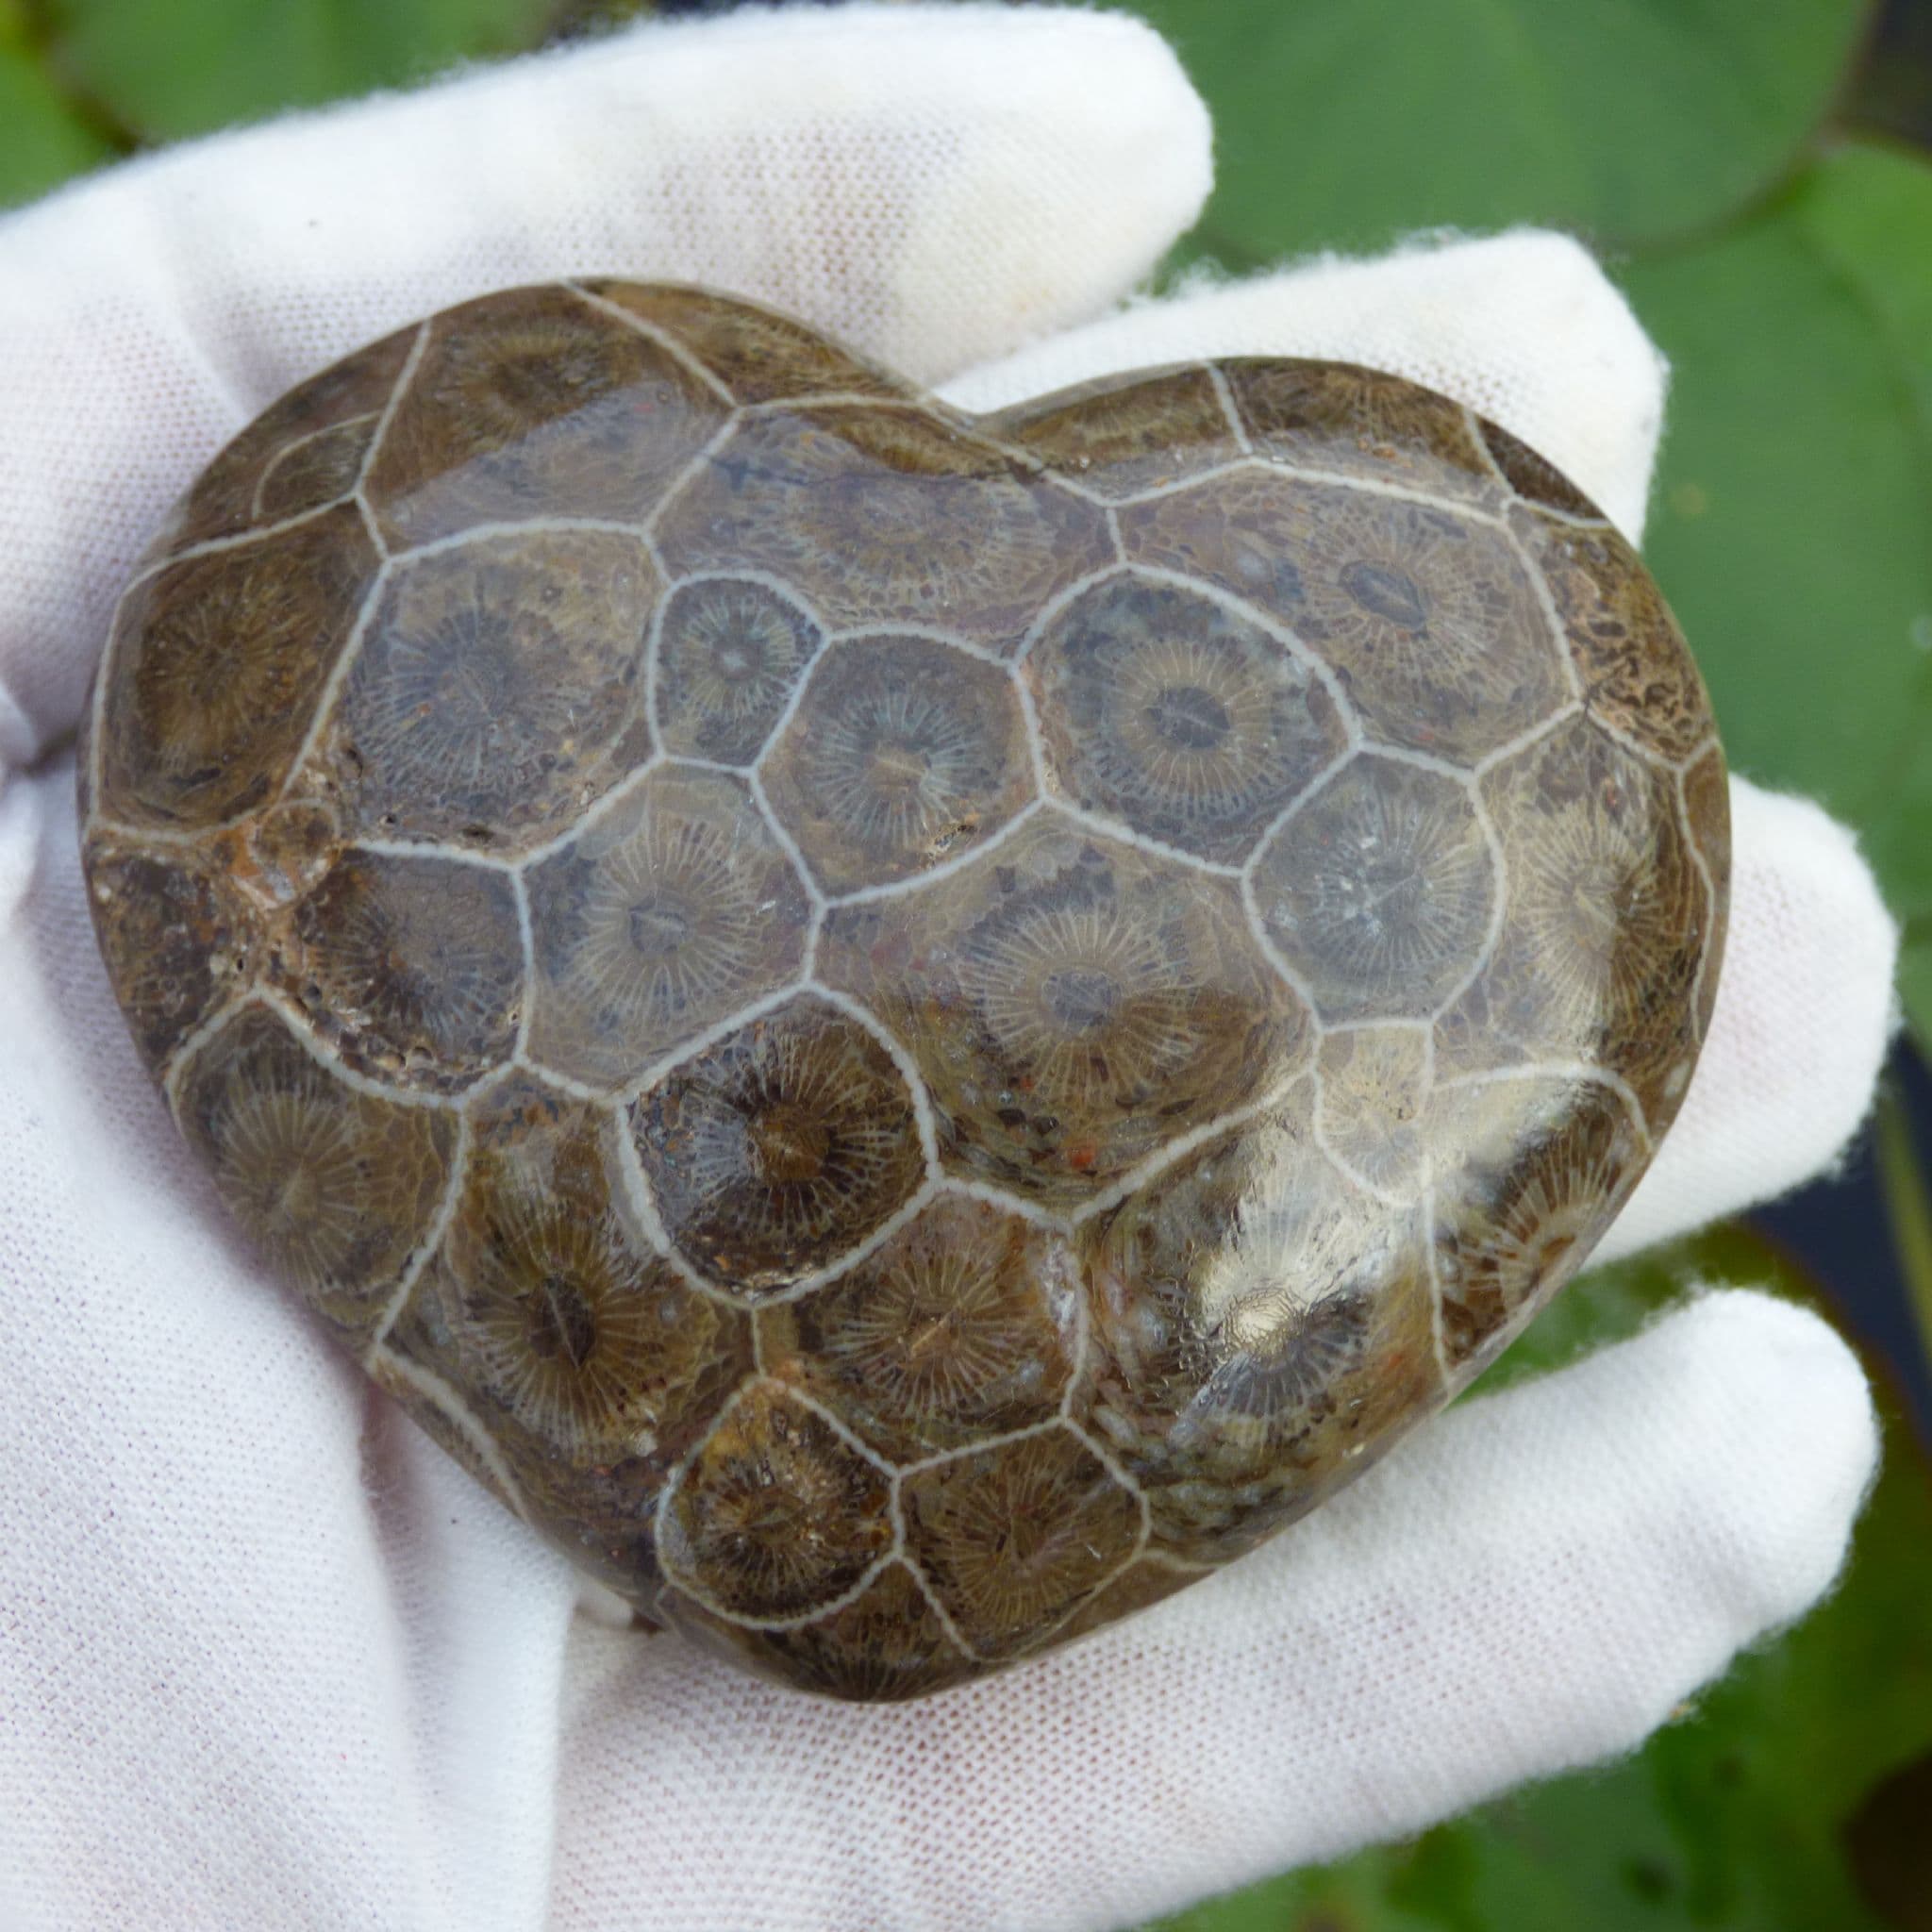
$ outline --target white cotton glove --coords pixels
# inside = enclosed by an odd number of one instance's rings
[[[1402,371],[1472,402],[1556,459],[1636,535],[1660,422],[1663,369],[1619,297],[1572,242],[1530,233],[1306,269],[1158,305],[1112,308],[1195,213],[1209,181],[1205,114],[1163,44],[1121,17],[1040,8],[885,6],[651,28],[428,90],[227,136],[124,167],[0,223],[0,1282],[8,1331],[0,1471],[0,1924],[25,1932],[286,1927],[471,1932],[1113,1927],[1280,1868],[1415,1829],[1519,1782],[1630,1749],[1746,1645],[1807,1607],[1834,1578],[1875,1452],[1868,1393],[1849,1352],[1819,1320],[1755,1293],[1709,1291],[1620,1348],[1450,1413],[1337,1501],[1229,1571],[1064,1653],[923,1706],[841,1707],[767,1689],[686,1649],[575,1615],[575,1575],[399,1417],[241,1252],[138,1066],[93,950],[76,868],[69,737],[115,591],[165,505],[230,433],[294,379],[415,315],[500,285],[587,272],[691,279],[765,298],[978,407],[1117,368],[1212,352],[1331,354]],[[1737,783],[1731,938],[1710,1040],[1679,1123],[1609,1241],[1623,1251],[1741,1208],[1829,1165],[1865,1109],[1886,1039],[1894,935],[1849,837],[1813,807]]]

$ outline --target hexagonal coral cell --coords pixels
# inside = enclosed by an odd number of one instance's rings
[[[709,1424],[753,1362],[748,1318],[692,1289],[650,1243],[627,1204],[616,1142],[621,1127],[609,1114],[519,1074],[476,1105],[463,1189],[438,1252],[388,1338],[390,1349],[457,1388],[496,1443],[527,1509],[563,1534],[617,1586],[636,1590],[652,1557],[652,1518],[666,1474]]]
[[[1454,508],[1247,466],[1208,477],[1198,485],[1121,509],[1122,536],[1129,559],[1192,573],[1253,600],[1279,619],[1333,669],[1370,738],[1472,763],[1550,716],[1573,697],[1560,652],[1532,582],[1503,530]]]
[[[1362,1186],[1401,1203],[1414,1199],[1425,1181],[1429,1151],[1427,1108],[1430,1091],[1430,1041],[1425,1024],[1368,1024],[1332,1030],[1320,1043],[1314,1120],[1324,1148],[1341,1169]]]
[[[583,285],[591,291],[677,341],[744,405],[823,395],[917,399],[918,391],[791,317],[755,303],[692,288],[595,279]]]
[[[390,855],[349,851],[297,905],[271,970],[272,980],[305,1015],[315,1032],[358,1071],[408,1088],[458,1091],[507,1059],[514,1048],[525,990],[519,923],[511,882],[501,872],[425,854]]]
[[[879,637],[834,642],[816,665],[797,708],[767,753],[759,774],[774,810],[787,826],[824,890],[834,895],[901,880],[961,854],[1008,822],[1033,794],[1033,773],[1019,700],[1009,677],[997,666],[930,638]]]
[[[762,1357],[772,1373],[794,1377],[883,1455],[903,1463],[1044,1421],[1054,1414],[1077,1365],[1082,1290],[1066,1238],[981,1200],[942,1193],[875,1250],[826,1286],[761,1313]]]
[[[672,1582],[725,1614],[760,1622],[807,1618],[851,1591],[892,1544],[888,1476],[810,1408],[771,1381],[748,1383],[678,1475],[661,1515],[660,1552]]]
[[[648,732],[618,743],[631,719],[658,579],[640,539],[596,530],[525,532],[475,540],[403,563],[386,584],[317,755],[320,772],[341,799],[344,824],[354,835],[462,841],[499,849],[525,847],[558,830],[649,752]]]
[[[821,997],[806,993],[748,1023],[676,1066],[631,1105],[630,1124],[668,1237],[693,1266],[720,1284],[755,1296],[786,1289],[835,1264],[880,1230],[913,1195],[925,1176],[914,1099],[893,1058],[866,1027]]]
[[[533,1058],[571,1077],[600,1087],[621,1087],[731,1014],[791,981],[802,963],[810,911],[805,890],[741,779],[724,774],[673,766],[653,771],[560,849],[530,868],[527,878],[537,978],[528,1048]]]
[[[1103,498],[1121,501],[1239,459],[1241,450],[1209,369],[1197,367],[1163,373],[1109,376],[1012,408],[982,420],[987,432],[1024,447]]]
[[[1625,1202],[1644,1161],[1644,1144],[1625,1104],[1606,1086],[1588,1077],[1529,1074],[1453,1084],[1435,1095],[1428,1126],[1436,1165],[1435,1239],[1444,1357],[1456,1388],[1474,1379],[1575,1270]]]
[[[453,1113],[385,1100],[349,1086],[306,1049],[285,1019],[262,1007],[242,1007],[197,1044],[179,1075],[175,1112],[184,1135],[203,1155],[225,1204],[278,1274],[358,1349],[372,1338],[408,1261],[432,1224],[455,1156],[458,1129]]]
[[[193,828],[268,803],[288,774],[331,671],[348,641],[377,570],[377,555],[356,508],[346,506],[236,546],[190,556],[143,576],[125,597],[104,663],[106,722],[100,745],[102,809],[135,824]]]
[[[207,854],[170,845],[147,847],[110,834],[95,833],[86,843],[90,908],[100,946],[137,1046],[152,1071],[158,1072],[235,986],[248,982],[258,934],[247,908]]]
[[[1474,419],[1456,402],[1392,375],[1357,366],[1296,358],[1239,358],[1222,365],[1239,415],[1258,454],[1274,461],[1410,488],[1436,497],[1493,504],[1501,495],[1497,478],[1478,444]]]
[[[921,411],[879,407],[819,408],[774,411],[742,421],[670,504],[657,529],[660,546],[674,573],[755,567],[791,582],[835,628],[884,629],[903,624],[955,631],[997,651],[1014,650],[1043,602],[1083,575],[1112,561],[1104,510],[1050,482],[1040,468]]]
[[[378,420],[417,337],[410,327],[371,344],[291,389],[246,426],[182,495],[148,549],[150,558],[300,514],[348,493],[354,488]]]
[[[1499,882],[1470,787],[1446,774],[1383,757],[1361,754],[1291,811],[1259,854],[1252,874],[1252,893],[1265,934],[1328,1021],[1424,1016],[1472,975],[1483,956]]]
[[[762,580],[726,575],[679,584],[662,608],[655,647],[657,655],[656,708],[658,729],[667,751],[738,765],[752,764],[824,640],[821,626],[793,598]]]
[[[886,1702],[923,1696],[976,1674],[977,1665],[952,1637],[904,1561],[888,1562],[853,1600],[800,1624],[750,1629],[708,1610],[675,1588],[659,1601],[673,1624],[699,1643],[763,1675],[805,1690]]]
[[[1164,581],[1124,573],[1085,591],[1053,619],[1026,655],[1025,673],[1039,713],[1049,782],[1074,803],[1211,862],[1240,862],[1283,807],[1346,749],[1348,728],[1321,675],[1282,639],[1219,599]]]
[[[1580,676],[1588,709],[1643,748],[1671,762],[1688,758],[1708,740],[1715,726],[1702,678],[1658,587],[1641,567],[1632,547],[1608,525],[1579,526],[1564,519],[1517,508],[1509,520],[1545,580]]]
[[[397,545],[416,544],[484,525],[532,518],[591,518],[641,523],[730,412],[730,403],[665,347],[563,288],[508,291],[447,311],[425,325],[425,338],[370,465],[366,491],[388,538]]]
[[[902,1492],[908,1548],[965,1641],[980,1657],[999,1657],[1025,1650],[1083,1604],[1137,1553],[1144,1517],[1140,1502],[1085,1443],[1062,1427],[1053,1428],[922,1468],[905,1478]]]
[[[1607,1069],[1630,1083],[1656,1131],[1674,1113],[1688,1082],[1697,1040],[1693,990],[1714,914],[1708,889],[1691,858],[1672,778],[1579,718],[1564,722],[1486,774],[1481,786],[1502,848],[1505,876],[1503,917],[1495,946],[1480,974],[1438,1024],[1438,1064],[1446,1072],[1480,1071],[1552,1059]]]
[[[1066,1211],[1080,1208],[1172,1139],[1253,1099],[1281,1079],[1307,1054],[1306,1008],[1262,958],[1232,881],[1088,831],[1047,809],[972,864],[919,891],[832,909],[821,946],[821,976],[865,1000],[917,1060],[932,1097],[942,1156],[949,1170]]]

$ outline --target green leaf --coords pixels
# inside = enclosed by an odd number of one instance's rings
[[[1900,1801],[1920,1789],[1932,1734],[1932,1473],[1894,1412],[1884,1471],[1857,1535],[1854,1558],[1838,1591],[1786,1638],[1740,1662],[1686,1714],[1626,1761],[1550,1782],[1437,1828],[1407,1845],[1373,1849],[1334,1866],[1294,1874],[1163,1922],[1163,1932],[1497,1932],[1497,1928],[1563,1926],[1566,1932],[1876,1932],[1922,1921],[1881,1919],[1870,1901],[1896,1893],[1901,1875],[1924,1872],[1923,1807]],[[1815,1294],[1768,1246],[1738,1229],[1720,1229],[1662,1257],[1595,1272],[1565,1291],[1506,1358],[1516,1374],[1625,1333],[1692,1278],[1757,1283],[1809,1301]]]
[[[1869,143],[1847,143],[1801,183],[1794,200],[1795,215],[1823,258],[1833,264],[1865,303],[1884,331],[1923,428],[1932,431],[1932,171],[1920,157]]]
[[[1918,515],[1932,556],[1932,167],[1918,158],[1871,145],[1848,145],[1800,183],[1792,213],[1810,245],[1864,308],[1877,331],[1894,388],[1893,407],[1915,426],[1920,456]],[[1910,624],[1908,640],[1920,661],[1908,714],[1899,724],[1892,753],[1873,789],[1873,810],[1863,826],[1874,859],[1901,909],[1913,914],[1932,908],[1932,590],[1928,590]]]
[[[1405,232],[1443,225],[1483,228],[1527,220],[1573,227],[1626,246],[1700,229],[1765,190],[1788,170],[1825,113],[1860,40],[1867,6],[1854,0],[1128,0],[1172,40],[1216,113],[1219,183],[1200,240],[1233,265],[1321,247],[1375,247]]]
[[[282,109],[411,81],[461,58],[514,52],[537,43],[550,21],[550,0],[44,0],[55,29],[54,50],[65,75],[133,133],[150,142],[192,134]]]
[[[0,31],[0,207],[26,200],[105,158],[108,147],[75,112],[28,50]]]
[[[1659,492],[1645,549],[1704,666],[1733,766],[1758,780],[1812,793],[1859,829],[1894,908],[1908,917],[1932,908],[1932,417],[1925,412],[1932,340],[1924,324],[1932,297],[1932,169],[1851,145],[1829,157],[1772,205],[1705,245],[1632,265],[1623,277],[1639,316],[1674,363],[1674,382]]]

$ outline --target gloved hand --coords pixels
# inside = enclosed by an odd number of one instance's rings
[[[93,950],[76,865],[70,736],[118,586],[164,506],[231,432],[297,377],[417,314],[497,286],[593,271],[696,280],[773,301],[977,408],[1117,368],[1216,353],[1298,352],[1378,363],[1462,397],[1548,454],[1636,535],[1660,425],[1665,371],[1623,302],[1579,247],[1544,233],[1419,246],[1374,262],[1325,261],[1162,303],[1116,306],[1199,208],[1210,175],[1206,116],[1165,46],[1124,18],[1036,8],[880,6],[663,27],[161,154],[79,185],[0,224],[0,1276],[8,1334],[0,1468],[0,1923],[25,1932],[282,1927],[480,1932],[1115,1926],[1279,1868],[1413,1830],[1517,1783],[1630,1749],[1748,1643],[1804,1611],[1832,1582],[1875,1455],[1868,1392],[1846,1347],[1814,1317],[1754,1293],[1707,1291],[1622,1347],[1450,1413],[1329,1507],[1219,1577],[1062,1654],[924,1706],[844,1708],[766,1689],[687,1650],[580,1616],[574,1574],[389,1407],[236,1243],[135,1060]],[[1624,1252],[1771,1195],[1828,1165],[1864,1113],[1887,1036],[1894,935],[1849,836],[1812,806],[1736,783],[1732,933],[1710,1041],[1678,1124],[1609,1241]]]

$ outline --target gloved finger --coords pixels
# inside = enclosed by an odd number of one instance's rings
[[[1641,528],[1661,420],[1665,367],[1621,296],[1585,250],[1564,237],[1525,231],[1486,241],[1427,245],[1371,262],[1331,261],[1129,308],[957,378],[944,392],[968,408],[991,408],[1115,371],[1206,357],[1277,353],[1335,357],[1391,370],[1448,392],[1499,421],[1568,472],[1634,538]],[[1898,934],[1850,834],[1810,803],[1732,783],[1734,870],[1729,934],[1710,1036],[1677,1123],[1601,1253],[1622,1254],[1772,1197],[1831,1165],[1866,1115],[1890,1032]]]
[[[1324,258],[1289,270],[1137,305],[969,372],[944,385],[944,394],[970,409],[991,409],[1116,371],[1224,356],[1291,355],[1351,361],[1395,373],[1456,397],[1510,430],[1566,472],[1634,541],[1639,533],[1662,421],[1666,366],[1620,295],[1585,248],[1561,234],[1526,230],[1476,241],[1426,243],[1371,260]]]
[[[1197,210],[1210,177],[1206,112],[1163,42],[1121,14],[996,6],[854,6],[645,28],[428,88],[224,135],[110,171],[0,223],[0,757],[19,762],[71,724],[116,591],[169,500],[242,422],[294,381],[421,313],[495,287],[585,272],[695,280],[769,300],[924,379],[1095,313],[1144,272]]]
[[[1824,1322],[1760,1294],[1709,1294],[1582,1364],[1455,1410],[1331,1504],[1267,1547],[1131,1622],[1008,1675],[922,1706],[870,1710],[809,1702],[754,1684],[666,1641],[644,1645],[577,1620],[569,1674],[582,1687],[562,1747],[553,1924],[569,1927],[884,1927],[955,1932],[1012,1925],[1117,1927],[1286,1868],[1414,1831],[1510,1787],[1630,1750],[1746,1646],[1810,1607],[1836,1574],[1876,1455],[1875,1424],[1859,1366]],[[652,1886],[637,1885],[642,1820]]]

